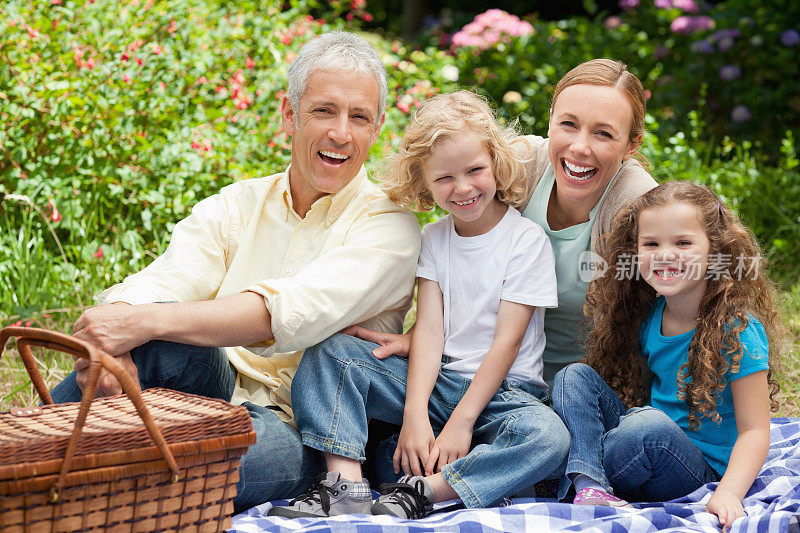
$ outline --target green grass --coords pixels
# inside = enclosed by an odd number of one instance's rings
[[[779,411],[772,416],[782,416],[795,417],[800,416],[800,284],[783,294],[782,313],[791,337],[791,347],[783,362],[783,371],[780,377],[781,389],[779,396]],[[10,407],[35,405],[40,402],[35,390],[31,384],[20,358],[12,343],[9,343],[0,362],[0,411],[7,411]],[[33,349],[46,383],[51,390],[72,369],[72,357],[50,351]],[[57,313],[51,310],[49,319],[42,314],[32,319],[32,326],[44,327],[67,333],[71,331],[72,320],[80,314],[80,309],[75,310],[61,310]],[[408,319],[413,320],[413,309],[409,313]]]

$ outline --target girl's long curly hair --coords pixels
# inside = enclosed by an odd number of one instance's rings
[[[639,215],[645,209],[685,203],[694,207],[710,241],[706,289],[699,305],[696,328],[690,344],[688,359],[678,373],[679,396],[689,407],[689,429],[699,429],[701,416],[716,422],[720,419],[716,406],[719,395],[727,385],[724,375],[727,371],[738,372],[743,352],[739,336],[749,323],[749,314],[758,319],[765,328],[769,344],[769,364],[768,377],[771,410],[777,410],[776,396],[779,387],[774,375],[785,346],[785,330],[775,306],[773,283],[764,275],[760,248],[752,232],[716,196],[708,187],[685,181],[671,181],[654,188],[635,201],[629,211],[623,210],[615,216],[610,234],[604,236],[600,249],[609,266],[604,275],[590,285],[584,312],[593,322],[588,342],[588,355],[585,362],[594,368],[629,407],[643,405],[649,395],[649,382],[645,383],[639,341],[639,329],[656,298],[656,291],[641,278],[636,263]],[[629,275],[623,275],[622,266],[630,266]]]

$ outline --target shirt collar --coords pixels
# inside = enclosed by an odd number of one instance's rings
[[[348,184],[335,194],[331,195],[326,195],[315,202],[314,206],[319,202],[327,202],[328,206],[326,220],[326,225],[330,225],[337,219],[344,209],[360,190],[367,179],[367,174],[363,164],[359,171]],[[294,213],[291,194],[289,179],[291,164],[285,171],[281,184],[285,210],[285,220],[288,220],[289,213]]]

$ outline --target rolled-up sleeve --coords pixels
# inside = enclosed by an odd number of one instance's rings
[[[189,216],[176,224],[166,251],[142,271],[127,277],[124,281],[105,290],[98,297],[98,303],[126,302],[134,305],[156,302],[205,300],[214,297],[226,273],[226,263],[230,237],[236,230],[238,215],[235,209],[230,209],[230,196],[235,194],[234,189],[226,194],[216,194],[197,203]]]
[[[418,223],[414,215],[384,201],[374,201],[375,205],[351,224],[341,245],[333,247],[312,260],[293,276],[261,281],[243,289],[261,294],[271,315],[272,327],[277,352],[300,350],[317,343],[345,327],[367,320],[387,310],[405,309],[409,305],[415,277],[415,270],[420,247],[420,233]]]

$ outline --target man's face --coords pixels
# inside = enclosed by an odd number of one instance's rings
[[[379,87],[373,75],[341,70],[315,71],[308,78],[306,90],[299,102],[296,112],[291,107],[287,97],[283,100],[281,109],[283,126],[286,132],[292,136],[292,164],[290,172],[291,191],[295,210],[302,216],[318,198],[341,190],[356,175],[368,156],[369,148],[376,140],[384,120],[384,113],[379,111]]]

